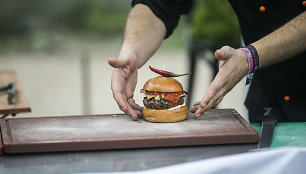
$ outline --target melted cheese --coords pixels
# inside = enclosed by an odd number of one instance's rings
[[[150,100],[151,98],[155,98],[155,95],[152,95],[146,94],[147,99]]]
[[[172,110],[185,106],[185,103],[181,104],[183,105],[179,105],[168,109],[166,110]]]

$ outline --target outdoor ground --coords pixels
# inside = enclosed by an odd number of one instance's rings
[[[107,60],[110,57],[116,57],[121,43],[120,37],[113,39],[84,40],[75,38],[66,38],[57,40],[54,48],[43,50],[37,50],[33,49],[27,50],[10,50],[0,52],[0,71],[9,70],[17,71],[16,72],[25,94],[32,109],[32,113],[19,114],[18,117],[69,115],[94,114],[108,114],[121,113],[116,104],[112,96],[111,87],[111,78],[112,68],[108,65]],[[161,49],[147,63],[144,67],[139,70],[139,77],[137,86],[135,92],[135,98],[136,102],[142,105],[143,94],[139,92],[146,80],[156,75],[149,70],[148,65],[159,68],[164,68],[167,70],[179,73],[184,73],[188,71],[188,59],[185,47],[170,47],[162,45]],[[219,108],[235,108],[242,116],[247,117],[243,104],[246,88],[243,80],[226,96],[219,106]],[[211,75],[210,67],[204,61],[200,61],[198,69],[193,99],[193,103],[201,99],[209,83]],[[177,78],[182,82],[184,88],[187,88],[187,76]],[[88,60],[88,66],[81,61]],[[89,68],[87,73],[86,68]]]

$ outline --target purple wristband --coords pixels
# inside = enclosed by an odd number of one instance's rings
[[[244,51],[243,52],[246,54],[249,67],[249,73],[252,73],[254,70],[254,60],[251,53],[249,49],[245,47],[239,48]]]
[[[253,72],[259,68],[259,58],[258,53],[256,49],[253,45],[249,45],[245,47],[248,48],[252,55],[254,62],[254,66],[253,64],[254,68]]]
[[[251,45],[248,45],[248,46],[240,48],[245,54],[246,54],[249,67],[249,72],[247,76],[246,83],[247,85],[251,82],[253,73],[259,68],[259,58],[258,53],[255,47]]]
[[[258,55],[257,58],[253,57],[257,55],[253,54],[254,53],[254,51],[253,52],[252,54],[252,52],[249,47],[243,47],[241,48],[240,48],[245,54],[246,55],[249,67],[249,71],[247,75],[246,81],[246,85],[250,84],[252,79],[253,72],[258,68]],[[255,48],[256,54],[257,52]],[[251,48],[253,50],[254,50],[255,49]]]

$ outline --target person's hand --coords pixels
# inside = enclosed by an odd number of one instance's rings
[[[219,71],[213,81],[208,88],[202,100],[195,103],[191,109],[191,111],[194,115],[195,118],[199,118],[203,113],[220,103],[226,94],[248,73],[248,64],[246,56],[241,49],[235,49],[228,46],[225,46],[220,49],[215,51],[215,58],[219,60]]]
[[[135,103],[135,100],[133,99],[135,87],[136,87],[137,79],[137,74],[138,76],[137,69],[136,58],[132,56],[127,56],[123,58],[110,58],[109,57],[108,62],[114,69],[112,75],[111,83],[111,87],[113,94],[113,96],[119,107],[122,111],[129,115],[135,120],[137,120],[138,116],[142,114],[141,113],[142,107]]]

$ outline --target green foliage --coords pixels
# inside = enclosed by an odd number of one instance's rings
[[[79,8],[75,8],[73,15],[69,15],[67,21],[71,21],[67,25],[71,30],[78,31],[94,32],[102,34],[106,36],[111,35],[117,35],[122,33],[124,28],[126,18],[129,11],[131,7],[129,3],[124,3],[120,5],[118,3],[109,1],[84,1]],[[87,8],[82,8],[85,6]]]
[[[219,42],[240,43],[240,31],[238,21],[234,12],[227,0],[202,0],[197,2],[198,4],[195,5],[195,9],[193,10],[191,18],[192,22],[192,37],[196,38],[200,38],[205,40],[209,40],[215,42]]]
[[[126,18],[131,6],[131,1],[97,0],[67,0],[63,1],[45,0],[29,0],[25,1],[13,0],[3,0],[0,6],[0,37],[7,37],[19,35],[26,36],[38,31],[42,32],[57,31],[63,31],[83,33],[95,33],[101,36],[108,36],[121,34],[124,28]]]
[[[111,9],[103,9],[96,7],[95,7],[90,11],[88,19],[85,25],[86,26],[90,29],[98,31],[102,31],[107,34],[112,33],[117,33],[115,34],[121,33],[123,32],[125,23],[127,16],[128,11],[117,10],[116,12],[112,11],[109,10]]]

